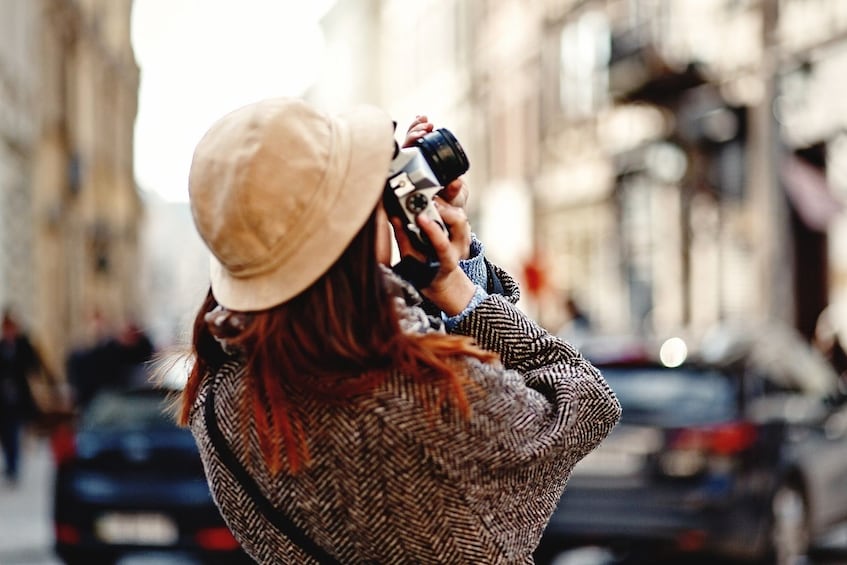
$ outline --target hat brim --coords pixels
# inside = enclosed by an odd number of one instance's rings
[[[335,263],[370,216],[380,199],[394,148],[392,120],[383,110],[370,106],[361,106],[334,118],[336,125],[348,131],[350,152],[347,171],[344,175],[342,185],[336,193],[336,200],[331,216],[321,219],[318,225],[310,226],[312,233],[302,239],[299,248],[279,267],[257,276],[235,277],[211,254],[210,275],[212,292],[217,302],[227,308],[239,311],[253,311],[264,310],[285,302],[305,290]]]

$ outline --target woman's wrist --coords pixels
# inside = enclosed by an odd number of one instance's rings
[[[456,316],[464,311],[475,294],[477,285],[458,267],[436,283],[422,290],[422,294],[448,317]]]
[[[479,304],[489,296],[487,292],[479,285],[475,285],[475,292],[471,299],[462,312],[453,316],[448,316],[442,312],[442,318],[448,331],[452,331],[463,320],[474,311]]]

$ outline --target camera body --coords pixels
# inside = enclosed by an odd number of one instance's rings
[[[441,128],[422,136],[412,147],[401,148],[395,143],[394,157],[390,165],[384,192],[384,204],[388,215],[400,218],[412,245],[429,259],[434,260],[435,254],[428,239],[416,222],[417,216],[422,213],[439,225],[445,232],[450,232],[435,207],[433,199],[442,189],[468,170],[469,162],[462,147],[449,130]]]

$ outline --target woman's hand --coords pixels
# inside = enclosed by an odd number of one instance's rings
[[[412,122],[407,130],[406,137],[402,146],[405,147],[410,147],[414,145],[416,141],[434,129],[434,125],[428,122],[428,118],[424,115],[418,115],[413,122]]]
[[[470,224],[466,213],[463,207],[454,205],[442,198],[439,193],[433,200],[436,209],[449,231],[449,240],[450,244],[454,249],[459,259],[468,259],[470,255],[470,247],[472,236]],[[450,185],[454,184],[462,181],[455,181]]]
[[[447,315],[454,316],[462,312],[469,303],[475,292],[475,285],[458,265],[460,257],[458,251],[446,234],[438,224],[424,214],[420,214],[417,218],[418,227],[422,230],[429,240],[440,264],[439,269],[434,278],[426,288],[420,289],[421,294]],[[419,259],[424,259],[412,246],[407,235],[402,227],[402,222],[396,218],[392,218],[399,249],[402,256],[410,255]],[[448,216],[454,212],[449,211]]]

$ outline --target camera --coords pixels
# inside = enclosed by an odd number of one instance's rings
[[[439,128],[419,138],[412,147],[402,148],[395,142],[394,156],[389,168],[383,199],[387,214],[402,219],[404,231],[408,234],[412,246],[431,260],[435,260],[435,254],[427,237],[417,225],[416,218],[421,213],[425,214],[439,225],[445,232],[449,231],[436,209],[433,200],[436,194],[451,182],[466,172],[470,166],[464,150],[450,130]]]

